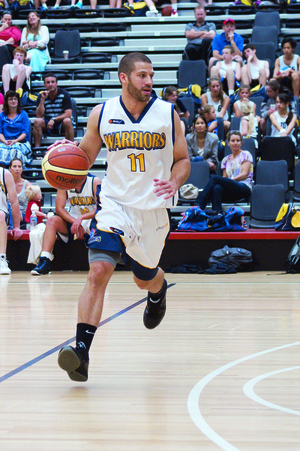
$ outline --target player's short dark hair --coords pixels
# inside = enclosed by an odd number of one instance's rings
[[[46,78],[48,78],[52,77],[56,79],[57,82],[57,78],[55,74],[51,72],[49,72],[45,74],[43,78],[43,80],[44,82]]]
[[[131,72],[134,70],[136,61],[137,62],[142,62],[152,64],[151,60],[144,54],[140,52],[133,52],[126,54],[121,60],[119,64],[118,73],[119,78],[121,73],[125,73],[128,76],[130,76]]]
[[[293,50],[295,49],[297,45],[297,41],[295,39],[291,38],[284,38],[281,43],[281,47],[283,50],[283,48],[286,43],[290,43],[291,46]]]

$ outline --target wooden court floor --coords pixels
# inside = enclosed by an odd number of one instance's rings
[[[16,272],[9,276],[0,276],[0,451],[215,451],[219,450],[262,451],[300,451],[300,276],[261,272],[232,275],[167,275],[169,286],[166,318],[157,329],[150,331],[144,328],[142,318],[145,302],[144,294],[134,286],[130,272],[116,272],[113,276],[106,295],[103,317],[91,348],[89,378],[87,383],[73,383],[57,365],[57,353],[63,343],[74,340],[78,297],[85,284],[86,273],[63,272],[37,278],[26,272]]]

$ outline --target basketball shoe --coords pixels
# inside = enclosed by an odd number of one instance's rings
[[[11,273],[11,271],[8,265],[8,263],[5,256],[1,256],[0,259],[0,275],[10,275]]]
[[[32,275],[45,275],[50,273],[51,269],[51,263],[49,258],[45,257],[40,257],[37,265],[31,272]]]
[[[153,329],[159,325],[164,317],[166,312],[166,302],[167,282],[168,281],[164,280],[163,287],[163,294],[161,298],[157,301],[152,301],[150,297],[150,293],[148,292],[147,304],[144,313],[143,320],[144,324],[147,329]]]
[[[172,9],[171,17],[178,17],[178,13],[177,10]]]
[[[85,382],[88,378],[88,373],[89,359],[88,352],[83,344],[83,347],[76,346],[76,349],[71,346],[66,346],[61,349],[58,356],[58,363],[61,368],[67,372],[70,379],[74,381]]]

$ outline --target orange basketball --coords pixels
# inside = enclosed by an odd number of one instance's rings
[[[172,8],[171,6],[167,6],[163,8],[161,12],[162,16],[171,16],[172,12]]]
[[[84,181],[89,169],[89,162],[85,153],[73,143],[68,143],[64,144],[59,144],[47,152],[42,162],[42,170],[45,180],[53,187],[57,189],[62,189],[69,190],[75,188]]]

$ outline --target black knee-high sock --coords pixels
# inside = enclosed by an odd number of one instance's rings
[[[89,351],[95,333],[97,329],[98,328],[94,326],[89,324],[83,323],[78,323],[77,325],[76,340],[76,346],[78,347],[82,347],[81,343],[83,343],[87,351]]]

